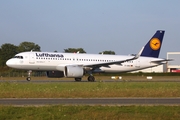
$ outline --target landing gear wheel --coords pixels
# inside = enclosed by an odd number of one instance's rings
[[[26,80],[29,81],[31,80],[31,77],[27,77]]]
[[[25,79],[28,81],[32,80],[31,79],[30,75],[31,77],[31,72],[33,71],[29,70],[28,73],[28,77]]]
[[[78,82],[82,80],[82,78],[75,78],[75,82],[76,81]]]
[[[95,77],[93,76],[89,76],[88,79],[88,81],[93,82],[95,81]]]

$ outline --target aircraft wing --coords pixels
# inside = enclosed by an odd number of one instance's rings
[[[133,60],[138,59],[142,52],[144,48],[143,46],[139,53],[135,56],[131,58],[118,61],[110,62],[99,63],[91,64],[87,64],[83,66],[86,67],[97,67],[106,66],[107,68],[108,65],[117,64],[121,65],[121,63],[122,63]]]
[[[138,59],[134,57],[132,58],[123,60],[111,62],[106,62],[102,63],[88,64],[83,66],[86,67],[97,67],[106,66],[114,64],[118,64],[121,65],[121,63],[132,60],[136,59]]]

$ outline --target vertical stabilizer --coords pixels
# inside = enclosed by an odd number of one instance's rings
[[[163,39],[163,38],[165,31],[161,30],[158,30],[154,35],[145,46],[143,51],[142,52],[141,56],[152,57],[158,58],[162,43]]]

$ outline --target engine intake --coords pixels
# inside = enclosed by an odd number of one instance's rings
[[[74,65],[67,65],[69,66],[65,66],[64,76],[65,75],[67,77],[80,78],[84,75],[85,71],[84,73],[84,70],[82,66]]]
[[[53,78],[70,77],[68,78],[79,78],[83,77],[83,76],[85,72],[85,71],[82,66],[74,65],[67,65],[69,66],[65,66],[63,71],[63,69],[62,67],[62,71],[47,71],[46,73],[48,77]]]

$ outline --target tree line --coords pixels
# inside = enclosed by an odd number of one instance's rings
[[[0,50],[0,67],[3,67],[7,65],[5,64],[7,60],[13,57],[14,57],[15,54],[22,52],[34,50],[32,51],[41,51],[40,47],[39,45],[32,42],[23,42],[21,43],[17,46],[13,44],[9,43],[2,44]]]
[[[15,45],[10,43],[6,43],[1,45],[0,50],[0,67],[1,71],[5,69],[8,69],[6,65],[6,61],[11,58],[15,56],[17,53],[29,51],[41,51],[41,47],[39,45],[32,42],[28,42],[26,41],[21,43],[17,46]],[[63,50],[65,51],[63,52],[68,53],[86,53],[86,51],[82,48],[68,48]],[[99,54],[113,54],[114,56],[115,52],[113,51],[101,51],[103,52],[99,52]],[[56,50],[53,52],[57,52]]]

